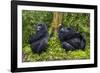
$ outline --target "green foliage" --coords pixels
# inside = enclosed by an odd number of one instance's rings
[[[31,62],[38,61],[45,61],[60,60],[68,60],[83,59],[89,59],[90,57],[90,29],[89,25],[90,27],[89,16],[91,15],[84,13],[64,13],[63,20],[63,25],[67,27],[71,27],[78,31],[82,33],[85,33],[86,37],[86,46],[85,51],[80,50],[70,51],[64,51],[66,50],[62,48],[57,34],[56,31],[54,36],[53,34],[53,37],[49,39],[48,43],[49,45],[46,51],[39,55],[39,54],[32,53],[30,46],[30,43],[29,45],[28,41],[30,34],[34,34],[35,32],[35,27],[37,23],[46,23],[48,27],[48,32],[50,32],[49,28],[51,28],[51,25],[50,25],[52,21],[53,17],[53,12],[39,11],[31,11],[23,10],[22,13],[22,25],[23,23],[22,28],[23,26],[22,31],[22,37],[23,43],[22,41],[23,46],[22,51],[23,49],[23,62],[28,62],[33,61]]]
[[[63,17],[64,21],[63,22],[64,26],[71,27],[77,30],[78,31],[83,32],[88,35],[89,35],[90,28],[89,27],[89,18],[90,14],[86,13],[64,13],[64,19]]]

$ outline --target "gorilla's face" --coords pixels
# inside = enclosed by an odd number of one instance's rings
[[[47,30],[47,28],[45,24],[38,24],[36,28],[36,31],[39,32],[46,32]]]
[[[36,29],[38,30],[36,31],[39,31],[43,29],[43,25],[41,24],[39,24]]]
[[[61,28],[59,32],[62,36],[65,32],[65,29],[63,28]]]
[[[70,28],[61,28],[60,31],[60,33],[65,35],[66,33],[66,35],[70,34],[74,32],[74,30]]]

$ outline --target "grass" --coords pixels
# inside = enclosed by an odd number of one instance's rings
[[[74,60],[85,59],[89,59],[90,57],[90,49],[89,42],[89,38],[87,38],[87,45],[86,43],[85,51],[80,50],[70,51],[64,51],[66,50],[61,47],[61,44],[57,35],[56,33],[56,35],[49,39],[48,43],[49,45],[46,51],[47,52],[44,52],[41,54],[40,55],[35,53],[32,53],[31,49],[29,44],[25,46],[22,50],[23,50],[23,62],[30,62],[43,61],[47,61],[62,60]]]

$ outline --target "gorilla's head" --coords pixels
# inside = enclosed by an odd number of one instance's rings
[[[77,33],[73,28],[69,27],[60,26],[59,30],[58,31],[58,35],[61,41],[63,41],[73,38],[75,36],[76,36]]]
[[[60,27],[59,32],[60,33],[64,35],[67,34],[65,35],[69,35],[75,33],[75,32],[76,31],[71,28]]]
[[[38,24],[36,28],[36,31],[41,31],[45,30],[46,32],[47,29],[46,24]]]

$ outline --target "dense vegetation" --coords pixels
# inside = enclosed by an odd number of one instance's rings
[[[63,13],[63,20],[62,22],[65,27],[73,27],[73,29],[74,29],[80,32],[80,33],[84,33],[86,36],[86,46],[85,51],[80,50],[70,51],[65,51],[61,46],[57,33],[55,31],[55,35],[54,35],[50,38],[48,43],[49,45],[47,51],[42,53],[43,54],[38,55],[40,54],[32,53],[30,46],[30,43],[29,45],[28,40],[30,35],[35,33],[35,29],[34,29],[38,22],[39,23],[46,23],[46,24],[48,28],[48,32],[50,31],[51,25],[53,18],[53,14],[54,12],[38,11],[31,11],[23,10],[22,13],[22,27],[23,25],[22,32],[22,44],[23,48],[22,46],[23,54],[23,61],[28,62],[33,61],[31,62],[36,61],[42,61],[59,60],[80,59],[89,59],[90,57],[90,28],[89,17],[90,15],[86,13]]]

